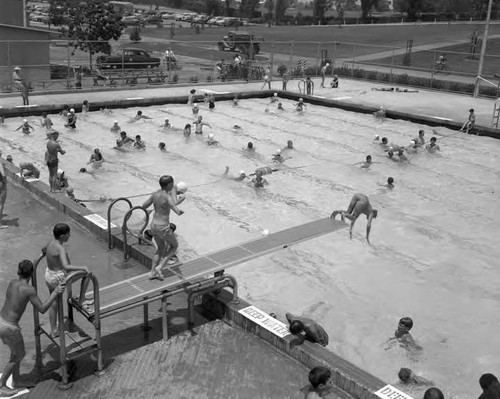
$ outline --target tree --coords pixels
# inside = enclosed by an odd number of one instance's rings
[[[278,23],[284,20],[285,19],[286,11],[291,5],[294,2],[291,0],[274,0],[276,1],[275,12],[275,18]]]
[[[337,17],[339,21],[339,24],[343,21],[344,17],[344,11],[347,1],[345,0],[335,0],[335,9],[337,13]]]
[[[241,17],[245,17],[252,18],[254,15],[256,9],[259,4],[259,0],[241,0],[240,7],[240,15]]]
[[[221,13],[221,4],[220,0],[206,0],[205,9],[206,14],[209,15],[220,15]]]
[[[361,0],[362,18],[363,19],[367,19],[371,13],[372,9],[378,5],[379,0]]]
[[[334,3],[334,0],[314,0],[313,5],[313,16],[320,21],[323,20],[328,9],[331,8]]]
[[[102,0],[88,0],[85,2],[78,2],[74,0],[64,2],[66,8],[63,13],[67,15],[66,26],[61,26],[59,30],[70,40],[70,44],[75,50],[79,49],[89,53],[90,68],[92,65],[92,55],[100,52],[110,54],[111,48],[109,41],[110,39],[118,40],[125,26],[120,22],[122,17],[114,12],[112,6],[106,3]]]
[[[410,21],[414,21],[418,19],[419,14],[421,13],[423,4],[423,0],[408,0],[408,5],[407,12],[408,18]]]

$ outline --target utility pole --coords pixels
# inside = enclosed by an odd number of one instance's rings
[[[486,22],[481,49],[480,57],[479,61],[478,72],[475,82],[473,97],[477,97],[479,93],[480,83],[482,72],[486,50],[487,44],[488,33],[491,15],[493,0],[489,0]]]

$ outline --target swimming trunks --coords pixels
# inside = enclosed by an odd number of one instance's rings
[[[159,245],[158,239],[162,241],[166,248],[170,247],[168,246],[178,245],[177,240],[169,224],[165,225],[152,223],[150,230],[153,236],[155,243]]]
[[[17,359],[24,351],[24,343],[23,338],[21,332],[21,328],[17,324],[11,323],[7,321],[0,317],[0,337],[5,345],[7,345],[12,353],[11,358]]]
[[[58,166],[58,159],[52,159],[48,161],[47,162],[47,166],[50,168],[57,168]]]
[[[50,290],[54,290],[58,285],[65,282],[66,277],[66,273],[62,270],[56,270],[54,271],[48,268],[46,268],[45,276],[45,280],[47,285]]]

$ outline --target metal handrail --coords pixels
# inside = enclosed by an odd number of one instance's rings
[[[141,206],[136,206],[129,209],[125,215],[122,226],[122,230],[124,246],[124,261],[128,261],[129,257],[129,248],[127,240],[127,231],[128,233],[127,223],[133,212],[138,209],[141,209],[146,215],[144,224],[140,230],[139,234],[137,237],[140,245],[142,240],[141,237],[145,229],[149,223],[149,213],[146,209]]]
[[[92,323],[95,329],[95,334],[97,357],[97,363],[98,373],[103,373],[103,364],[101,338],[100,304],[99,289],[99,284],[96,276],[92,273],[88,273],[82,269],[71,273],[65,279],[66,286],[70,287],[73,282],[79,279],[90,278],[93,284],[93,296],[95,312]],[[58,313],[59,325],[60,355],[61,371],[62,380],[59,386],[62,389],[67,389],[72,386],[69,382],[69,374],[67,368],[67,351],[65,343],[64,322],[64,311],[62,295],[58,297],[59,305],[59,315]],[[68,300],[68,306],[70,309],[71,305]],[[84,298],[80,298],[80,300],[84,300]]]
[[[116,203],[120,201],[124,201],[128,203],[129,207],[129,209],[133,207],[132,203],[128,198],[124,197],[120,197],[111,202],[108,208],[107,212],[107,216],[108,236],[108,246],[109,250],[114,248],[111,231],[111,210],[112,208]]]
[[[40,334],[41,336],[40,321],[40,317],[38,311],[33,304],[33,310],[34,314],[33,318],[34,322],[35,348],[36,352],[35,363],[38,373],[40,376],[43,365],[42,358],[41,343]],[[34,264],[34,268],[32,276],[32,285],[34,288],[36,293],[38,294],[37,283],[37,268],[42,259],[47,255],[42,252],[40,256],[35,260]]]

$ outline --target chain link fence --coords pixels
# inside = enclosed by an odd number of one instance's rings
[[[19,81],[15,81],[14,68],[19,66],[18,77],[34,91],[54,91],[126,86],[167,86],[176,84],[225,82],[233,80],[251,82],[262,80],[270,72],[274,80],[280,79],[283,74],[289,74],[293,78],[320,76],[322,67],[329,64],[323,71],[327,77],[336,75],[372,81],[390,85],[402,85],[447,91],[471,93],[478,66],[478,49],[473,52],[464,45],[456,51],[433,49],[425,50],[413,48],[413,43],[409,41],[406,48],[399,48],[338,42],[269,41],[257,43],[253,41],[234,43],[200,41],[148,40],[132,43],[123,41],[113,44],[111,55],[89,53],[75,48],[71,43],[62,40],[42,41],[37,43],[18,41],[0,41],[0,91],[4,93],[19,91]],[[485,57],[481,94],[498,97],[498,80],[497,73],[500,69],[500,55],[490,55]],[[34,55],[20,59],[19,52]],[[93,43],[79,43],[84,47]]]

